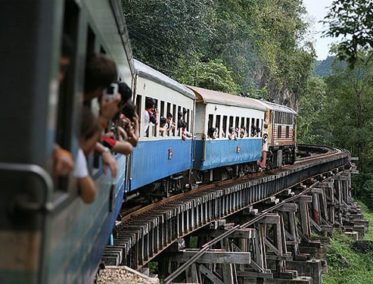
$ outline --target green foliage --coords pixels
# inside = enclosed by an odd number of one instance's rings
[[[327,258],[328,268],[328,273],[324,275],[322,283],[329,284],[339,284],[341,283],[346,284],[369,283],[373,283],[373,253],[372,251],[366,254],[354,252],[350,247],[352,241],[342,233],[334,230],[333,238],[328,246]],[[366,205],[360,204],[363,211],[364,218],[367,219],[371,225],[373,221],[373,213],[367,209]],[[370,232],[365,235],[364,239],[369,240],[373,240],[373,233],[371,229]]]
[[[334,37],[342,37],[342,41],[337,48],[337,56],[342,60],[347,60],[352,68],[359,59],[359,51],[363,50],[368,51],[368,50],[372,51],[373,45],[373,2],[370,0],[357,0],[353,1],[349,0],[334,0],[330,10],[324,21],[329,25],[329,29],[325,34]]]
[[[325,120],[325,116],[328,100],[326,92],[327,87],[325,83],[321,78],[316,77],[312,77],[308,80],[304,96],[301,97],[299,101],[298,122],[298,140],[300,143],[311,144],[328,144],[328,138],[330,131],[325,126],[329,124]]]
[[[225,0],[183,0],[179,1],[173,0],[160,1],[122,0],[131,41],[135,57],[168,75],[180,81],[221,90],[247,93],[266,97],[295,106],[297,98],[301,93],[309,75],[314,55],[312,47],[299,45],[307,26],[303,20],[304,9],[300,0],[273,1],[269,0],[249,0],[245,1]]]
[[[232,72],[228,70],[226,66],[223,64],[222,60],[217,59],[206,62],[197,61],[193,64],[189,64],[182,60],[179,66],[185,65],[181,73],[177,76],[182,83],[189,85],[193,85],[202,87],[208,89],[216,90],[231,93],[236,93],[239,89],[238,85],[233,81],[232,76]]]

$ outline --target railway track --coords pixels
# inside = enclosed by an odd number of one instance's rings
[[[135,211],[125,216],[117,227],[117,235],[114,241],[114,245],[106,248],[104,259],[108,265],[126,265],[136,269],[142,268],[150,261],[159,255],[176,241],[208,225],[213,222],[233,215],[243,210],[251,209],[253,205],[272,199],[281,194],[288,197],[279,203],[263,211],[247,223],[235,226],[217,238],[207,243],[190,259],[164,280],[169,283],[211,248],[217,242],[236,231],[250,226],[284,203],[289,202],[308,192],[313,186],[305,188],[298,186],[307,180],[316,178],[320,179],[337,174],[338,170],[349,164],[349,153],[341,150],[324,147],[316,148],[318,154],[298,160],[294,165],[287,166],[268,175],[260,174],[252,175],[202,186],[194,190],[173,196]]]

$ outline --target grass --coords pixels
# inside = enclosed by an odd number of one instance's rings
[[[339,231],[334,231],[333,236],[328,248],[327,258],[328,266],[328,273],[323,276],[323,283],[326,284],[373,284],[373,251],[365,254],[353,251],[350,247],[352,240]],[[368,220],[371,226],[373,223],[373,212],[368,209],[363,203],[359,202],[365,219]],[[365,236],[364,239],[373,241],[373,228],[371,228]]]

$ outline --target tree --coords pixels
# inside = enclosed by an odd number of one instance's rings
[[[334,37],[338,37],[342,36],[342,41],[337,47],[337,55],[340,60],[347,60],[351,67],[354,67],[358,59],[359,51],[362,50],[368,51],[368,50],[372,51],[373,47],[373,0],[334,0],[331,6],[331,8],[328,14],[325,18],[325,23],[329,24],[329,29],[325,34]],[[369,60],[372,57],[368,57]]]
[[[184,66],[181,73],[177,76],[180,78],[181,82],[188,85],[192,85],[208,89],[214,90],[221,91],[234,94],[238,92],[239,86],[233,81],[232,76],[232,72],[223,64],[222,60],[217,59],[215,60],[211,60],[207,62],[196,61],[195,63],[191,64],[191,62],[181,61],[179,66]]]

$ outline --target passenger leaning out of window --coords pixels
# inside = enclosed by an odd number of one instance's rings
[[[97,98],[99,103],[99,115],[98,119],[100,127],[102,130],[108,127],[108,123],[119,110],[119,104],[121,100],[121,96],[118,92],[118,88],[111,84],[117,80],[117,71],[115,62],[103,55],[94,53],[88,57],[86,64],[84,94],[84,104],[90,107],[92,99]],[[115,177],[117,172],[117,168],[116,161],[111,154],[108,148],[99,143],[96,143],[95,151],[102,155],[102,158],[104,166],[104,173],[106,173],[106,168],[109,167],[111,171],[112,176]]]
[[[237,140],[237,134],[234,127],[230,127],[229,130],[228,139],[231,140]]]
[[[155,108],[155,101],[151,98],[146,98],[145,105],[145,110],[143,119],[144,123],[144,135],[148,135],[149,127],[150,124],[152,124],[156,125],[157,123],[157,111]]]
[[[78,188],[78,192],[82,199],[86,203],[91,203],[95,200],[97,188],[93,180],[89,175],[86,158],[89,154],[93,152],[96,146],[96,144],[100,138],[101,134],[99,123],[97,119],[91,112],[87,107],[83,107],[81,114],[81,125],[79,135],[79,148],[75,163],[73,175],[77,180]]]

